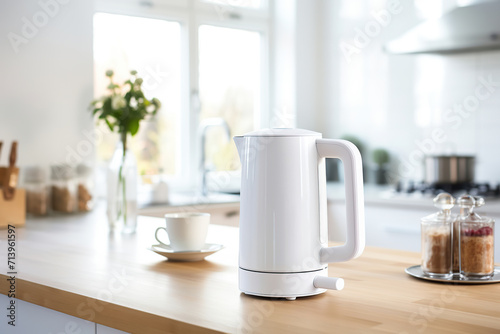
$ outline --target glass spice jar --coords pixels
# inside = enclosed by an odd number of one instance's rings
[[[434,206],[442,210],[438,212],[421,219],[421,267],[424,274],[431,277],[442,278],[448,278],[452,276],[452,257],[451,253],[452,245],[452,226],[453,218],[451,214],[451,210],[454,205],[454,199],[449,193],[442,193],[434,198]]]
[[[64,164],[56,165],[51,166],[51,208],[53,212],[70,213],[75,212],[76,206],[76,185],[74,177],[75,175],[74,167]]]
[[[49,206],[49,192],[46,173],[44,168],[37,166],[29,166],[24,169],[24,186],[26,190],[26,213],[36,216],[42,216],[47,215]]]
[[[93,199],[93,195],[95,186],[92,169],[89,165],[83,164],[79,164],[76,169],[77,173],[77,210],[80,212],[87,212],[92,210],[94,202]]]
[[[453,223],[453,246],[452,250],[453,264],[453,271],[454,275],[460,276],[460,252],[459,248],[460,238],[460,234],[459,230],[460,226],[460,222],[465,220],[473,213],[473,209],[484,205],[484,199],[480,197],[474,197],[468,194],[464,194],[458,198],[456,202],[460,209],[459,214]]]
[[[483,205],[485,201],[481,198],[475,198],[471,196],[461,196],[461,205],[469,209],[469,215],[458,218],[459,226],[459,247],[460,273],[465,280],[469,278],[478,279],[488,279],[494,274],[494,220],[485,216],[480,216],[473,211],[475,206]]]

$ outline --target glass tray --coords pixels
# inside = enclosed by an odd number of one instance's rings
[[[494,270],[494,274],[488,279],[475,279],[471,278],[467,279],[459,277],[459,275],[454,275],[449,278],[438,278],[426,276],[424,275],[420,265],[415,265],[405,269],[405,272],[411,276],[421,279],[426,280],[438,282],[448,283],[469,284],[475,284],[500,283],[500,266],[495,266]]]

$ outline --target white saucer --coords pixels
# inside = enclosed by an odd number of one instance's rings
[[[184,261],[188,262],[201,261],[206,257],[224,248],[224,246],[219,244],[212,244],[208,243],[204,245],[203,250],[195,251],[175,251],[169,246],[171,245],[159,244],[153,245],[148,249],[158,254],[163,256],[172,261]]]

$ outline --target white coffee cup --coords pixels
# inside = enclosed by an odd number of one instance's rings
[[[175,251],[195,251],[203,249],[205,242],[210,221],[210,214],[208,213],[186,212],[188,213],[179,213],[165,214],[166,228],[162,227],[157,228],[155,235],[156,240],[161,244],[165,246],[168,246]],[[167,232],[170,243],[169,245],[165,243],[158,238],[158,232],[163,229]]]

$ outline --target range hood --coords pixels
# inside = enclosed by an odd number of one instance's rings
[[[446,13],[439,18],[422,22],[398,38],[388,42],[384,46],[385,51],[389,53],[396,54],[431,53],[452,53],[467,52],[496,49],[500,49],[500,1],[497,0],[493,1],[484,1],[478,2],[462,7],[458,7]]]

